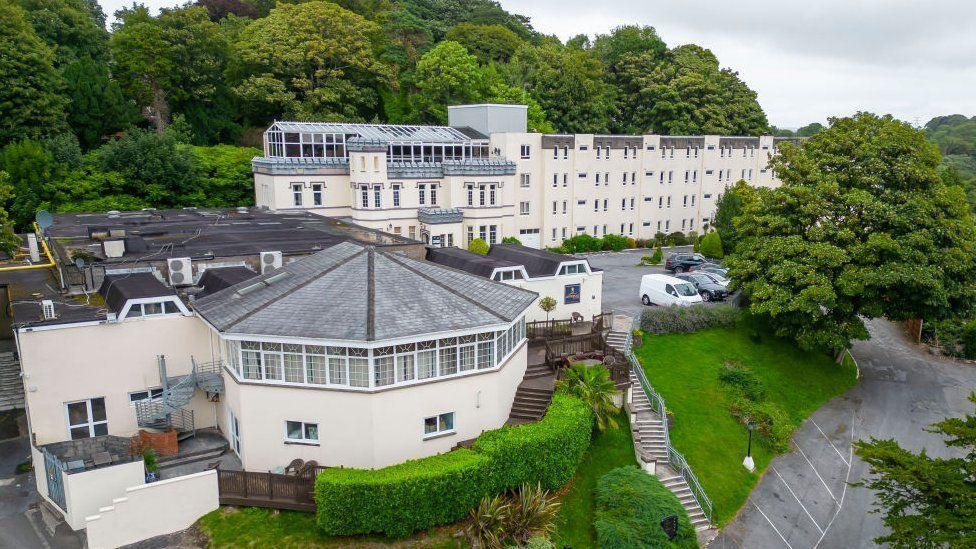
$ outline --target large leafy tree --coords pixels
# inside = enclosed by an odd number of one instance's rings
[[[100,148],[95,154],[95,166],[103,173],[114,172],[121,174],[125,185],[116,190],[121,194],[139,198],[159,207],[170,207],[184,205],[182,197],[196,191],[199,178],[199,168],[197,158],[186,144],[181,142],[176,132],[168,130],[160,133],[139,129],[132,129]]]
[[[903,449],[894,439],[859,441],[855,443],[855,451],[870,467],[872,477],[857,484],[875,491],[877,507],[874,511],[882,514],[889,532],[875,539],[876,543],[896,548],[959,548],[976,546],[976,433],[976,416],[968,415],[964,418],[950,418],[934,425],[929,431],[943,436],[948,447],[961,449],[962,457],[937,458],[929,456],[924,448],[918,453]],[[976,396],[971,395],[970,400],[976,404]]]
[[[495,62],[507,62],[522,43],[521,39],[512,31],[500,25],[477,25],[469,23],[462,23],[450,30],[444,39],[460,43],[482,63]]]
[[[756,93],[740,80],[735,72],[720,68],[717,58],[708,50],[695,45],[683,45],[669,51],[662,57],[654,50],[626,56],[620,61],[619,78],[622,84],[620,101],[627,105],[628,131],[635,133],[651,132],[665,134],[713,134],[758,135],[768,130],[768,121],[757,100]]]
[[[17,140],[55,135],[66,130],[65,112],[66,98],[62,95],[63,82],[59,73],[54,66],[55,57],[53,50],[39,38],[27,19],[24,10],[12,2],[0,2],[0,90],[0,147]]]
[[[484,78],[476,57],[469,54],[462,44],[451,41],[443,41],[424,55],[417,64],[415,80],[418,91],[413,97],[414,111],[414,118],[419,121],[443,124],[447,121],[447,106],[454,104],[469,103],[480,99],[484,93]]]
[[[760,200],[746,206],[736,226],[739,240],[732,256],[726,259],[734,282],[748,296],[751,312],[771,318],[779,334],[793,338],[804,347],[842,351],[854,340],[869,337],[861,317],[886,316],[894,321],[911,317],[935,319],[971,308],[976,287],[976,225],[960,188],[946,186],[938,173],[939,153],[920,131],[890,117],[861,113],[854,117],[833,120],[831,127],[796,146],[782,145],[781,154],[770,163],[784,185],[760,194]]]
[[[733,251],[738,240],[738,232],[736,228],[736,219],[741,215],[746,204],[754,202],[758,199],[757,190],[748,185],[745,181],[741,180],[721,193],[716,205],[716,211],[712,225],[720,238],[724,252],[729,253]]]
[[[667,53],[668,49],[665,43],[657,34],[655,28],[648,26],[624,26],[614,29],[610,34],[597,36],[593,44],[593,50],[603,63],[606,71],[606,80],[612,85],[614,92],[613,97],[614,109],[612,114],[611,131],[619,133],[640,133],[647,130],[636,123],[635,111],[640,105],[633,102],[633,90],[637,87],[633,79],[638,75],[630,69],[633,57],[638,56],[653,64],[661,61]]]
[[[174,113],[185,113],[192,104],[198,115],[188,119],[199,141],[208,141],[227,136],[232,125],[228,119],[233,117],[233,112],[228,110],[223,75],[229,56],[229,45],[219,26],[211,21],[205,8],[197,6],[163,11],[158,17],[152,17],[144,6],[136,5],[119,13],[111,41],[114,57],[114,72],[128,94],[136,100],[138,105],[151,108],[151,113],[157,132],[163,132]],[[212,132],[214,127],[225,128],[224,132]]]
[[[134,102],[126,100],[117,82],[111,78],[107,64],[88,57],[83,57],[72,62],[64,68],[63,76],[66,86],[66,92],[70,102],[68,109],[68,122],[83,147],[87,149],[94,148],[100,145],[106,137],[124,129],[138,118]]]
[[[9,144],[0,151],[0,170],[7,174],[5,185],[9,185],[9,190],[2,193],[14,222],[20,229],[26,229],[34,218],[37,210],[49,206],[49,200],[57,183],[63,175],[61,167],[55,162],[53,153],[41,142],[34,140],[26,140]]]
[[[508,70],[510,84],[527,91],[542,107],[557,130],[572,133],[604,133],[609,130],[612,107],[612,89],[604,80],[603,64],[591,51],[564,47],[557,43],[545,42],[538,46],[525,45],[516,52]]]
[[[63,67],[78,59],[87,58],[105,62],[108,56],[108,33],[104,26],[104,15],[96,3],[83,0],[18,0],[39,37],[54,49],[56,66]]]
[[[314,1],[296,5],[280,4],[266,17],[255,21],[241,32],[236,48],[239,65],[235,70],[243,80],[234,90],[249,105],[254,105],[263,112],[285,109],[282,114],[293,117],[323,120],[371,120],[379,111],[377,87],[386,85],[389,72],[387,66],[376,57],[382,37],[380,26],[332,2]],[[264,90],[271,100],[263,105],[260,96],[250,92],[256,88]]]

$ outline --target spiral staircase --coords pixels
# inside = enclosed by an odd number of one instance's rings
[[[165,430],[176,429],[178,441],[194,436],[196,431],[193,411],[186,408],[198,389],[210,395],[218,395],[224,393],[224,384],[221,372],[221,362],[198,363],[191,357],[192,367],[190,373],[182,376],[168,377],[166,373],[165,357],[159,356],[160,379],[164,380],[161,398],[140,401],[135,403],[137,421],[138,427]]]

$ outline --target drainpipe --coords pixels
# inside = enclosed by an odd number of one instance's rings
[[[158,362],[159,374],[163,391],[164,395],[168,389],[168,380],[166,371],[165,356],[163,355],[158,355]]]

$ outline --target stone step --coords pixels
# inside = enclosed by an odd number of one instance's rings
[[[166,469],[186,464],[212,460],[222,455],[226,452],[229,445],[225,444],[218,448],[209,449],[183,455],[169,456],[159,459],[159,469]]]

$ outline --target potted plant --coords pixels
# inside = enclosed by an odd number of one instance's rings
[[[670,410],[665,406],[665,411],[668,428],[669,430],[673,428],[674,424],[674,415],[672,411]]]
[[[637,348],[643,346],[643,331],[637,329],[632,330],[633,347]]]
[[[157,455],[155,450],[151,448],[144,448],[142,455],[146,472],[145,477],[146,484],[160,480],[159,479]]]

